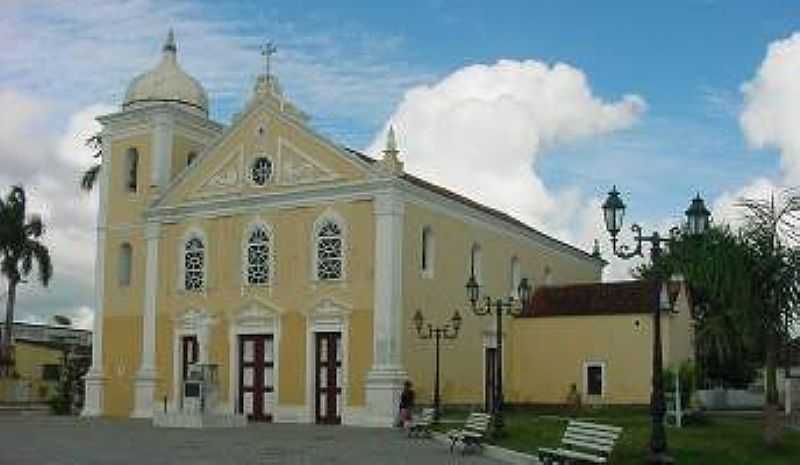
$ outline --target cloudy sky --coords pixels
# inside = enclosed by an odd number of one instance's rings
[[[49,290],[27,284],[18,301],[19,319],[44,322],[57,313],[70,316],[83,326],[91,325],[96,197],[79,192],[78,179],[91,158],[81,142],[97,128],[94,116],[117,110],[128,83],[135,75],[155,65],[168,28],[175,28],[181,65],[200,80],[211,95],[211,117],[225,123],[243,106],[262,63],[257,48],[268,38],[279,44],[273,67],[289,97],[312,116],[313,127],[345,145],[376,154],[390,121],[396,126],[400,147],[408,170],[508,212],[549,233],[588,250],[596,237],[608,249],[598,206],[612,184],[617,184],[629,205],[629,215],[647,228],[665,228],[679,220],[691,197],[699,191],[713,209],[717,221],[736,220],[735,199],[800,184],[800,7],[787,2],[686,1],[666,2],[449,2],[437,0],[384,3],[287,0],[226,2],[74,0],[66,1],[4,0],[0,6],[0,192],[20,182],[30,191],[32,211],[43,213],[48,226],[47,241],[54,255],[55,276]],[[612,260],[606,279],[626,277],[629,264]]]

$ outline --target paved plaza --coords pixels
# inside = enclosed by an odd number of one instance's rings
[[[454,464],[485,465],[502,463],[477,454],[450,454],[446,445],[430,439],[408,439],[400,430],[328,426],[283,424],[259,424],[240,429],[155,429],[148,421],[66,418],[43,416],[0,416],[0,465],[122,465],[126,464],[257,465],[285,464],[289,465],[334,464],[351,465],[399,464],[429,465]]]

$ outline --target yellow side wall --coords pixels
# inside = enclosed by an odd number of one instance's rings
[[[523,240],[513,238],[462,218],[435,212],[423,205],[406,204],[403,265],[404,348],[407,369],[421,402],[427,402],[432,398],[435,354],[433,341],[419,339],[412,323],[413,313],[419,308],[428,322],[438,325],[448,322],[457,308],[463,318],[462,329],[457,339],[442,342],[440,379],[442,399],[446,403],[482,403],[484,398],[484,342],[491,333],[494,317],[476,316],[469,308],[464,287],[469,275],[470,251],[474,243],[480,244],[483,282],[482,293],[494,297],[507,297],[511,289],[511,261],[514,256],[519,257],[521,277],[527,277],[533,286],[542,285],[545,279],[545,270],[550,269],[552,283],[572,283],[596,281],[600,279],[600,268],[590,263]],[[421,271],[422,233],[425,226],[431,227],[434,234],[433,276],[426,278]],[[509,362],[512,352],[507,338],[505,380],[511,379],[516,369]],[[505,317],[505,328],[516,323]]]
[[[523,318],[516,320],[512,332],[513,355],[511,359],[513,374],[510,378],[507,397],[511,402],[530,403],[565,403],[570,386],[574,383],[581,394],[585,393],[583,367],[585,362],[606,362],[606,397],[584,400],[596,403],[644,404],[649,403],[652,347],[651,316],[644,313],[639,315],[588,316]]]

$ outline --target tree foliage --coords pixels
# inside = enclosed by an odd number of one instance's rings
[[[81,178],[81,189],[87,192],[92,191],[97,184],[102,165],[102,139],[99,133],[90,137],[85,141],[85,145],[93,151],[92,157],[96,160],[83,174]]]
[[[27,215],[27,200],[25,191],[22,186],[13,186],[5,199],[0,199],[0,273],[7,279],[7,288],[5,329],[0,347],[0,375],[13,375],[13,324],[17,285],[24,283],[35,267],[38,271],[38,279],[45,287],[49,284],[53,271],[49,250],[41,241],[45,228],[40,215]]]
[[[768,425],[777,408],[776,364],[781,346],[789,341],[800,314],[800,196],[797,191],[785,191],[765,199],[742,199],[738,205],[743,214],[743,224],[737,231],[725,225],[713,227],[702,237],[679,236],[670,246],[669,250],[656,265],[643,267],[639,271],[642,276],[664,279],[675,273],[682,274],[691,288],[696,322],[696,347],[702,372],[707,375],[712,371],[741,373],[749,367],[748,359],[758,359],[758,366],[766,367],[766,397]],[[777,443],[778,435],[768,429],[764,435],[768,444]]]

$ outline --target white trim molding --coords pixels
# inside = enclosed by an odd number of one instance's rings
[[[404,207],[404,201],[399,191],[393,189],[377,194],[374,201],[375,232],[374,277],[373,341],[373,364],[366,378],[366,396],[367,406],[363,423],[368,426],[391,427],[394,422],[403,384],[408,378],[402,359],[403,355],[402,338],[404,326],[403,317],[402,292]]]
[[[96,235],[97,239],[95,261],[94,317],[92,339],[92,364],[85,377],[85,401],[81,415],[88,417],[99,416],[103,414],[103,399],[105,380],[103,366],[103,330],[104,308],[105,261],[107,210],[111,164],[111,157],[102,157],[101,168],[97,188],[99,192]],[[102,131],[102,152],[111,154],[111,133],[107,128]]]
[[[342,353],[341,402],[341,415],[343,424],[360,424],[353,416],[348,406],[349,390],[349,371],[350,343],[349,339],[351,306],[347,305],[330,298],[324,298],[314,304],[306,314],[306,368],[305,416],[300,420],[310,423],[316,422],[316,414],[315,410],[316,402],[314,390],[316,383],[316,363],[315,356],[316,352],[315,341],[317,332],[337,332],[341,334]]]
[[[181,386],[182,382],[183,348],[181,339],[185,336],[196,336],[198,345],[198,363],[210,363],[209,356],[209,337],[210,329],[217,321],[204,309],[189,308],[173,318],[173,355],[172,360],[173,370],[173,384],[171,406],[171,410],[176,411],[179,407],[182,394]]]
[[[231,413],[236,413],[239,388],[239,361],[238,336],[243,335],[272,335],[274,366],[273,364],[274,400],[273,411],[269,412],[275,419],[280,402],[280,370],[281,360],[280,356],[281,318],[285,311],[273,304],[257,298],[252,298],[229,315],[229,332],[228,336],[229,348],[229,358],[228,362],[229,374],[227,411]]]
[[[582,371],[583,399],[585,403],[591,404],[601,402],[605,399],[607,391],[607,366],[606,361],[596,360],[588,360],[583,362]],[[601,395],[590,395],[588,392],[588,369],[591,367],[600,367],[601,371]]]
[[[142,314],[141,363],[134,382],[134,410],[130,416],[134,418],[152,418],[154,397],[157,380],[157,374],[155,362],[156,342],[156,326],[157,292],[159,283],[158,272],[158,260],[160,231],[160,223],[147,223],[145,227],[146,251],[146,263],[144,296]]]

